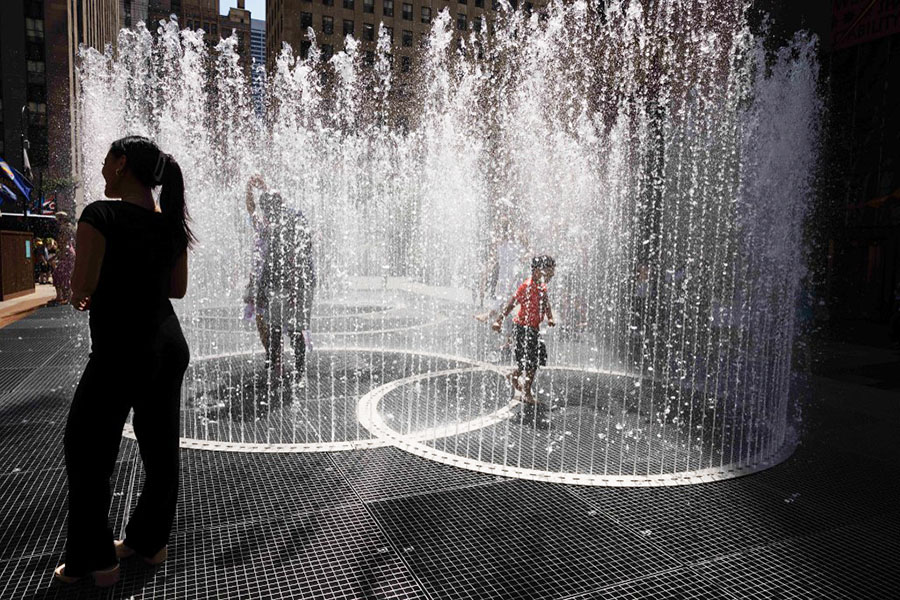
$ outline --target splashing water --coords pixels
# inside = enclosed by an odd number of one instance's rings
[[[386,33],[381,31],[373,66],[354,40],[325,64],[314,42],[305,60],[286,47],[266,77],[265,111],[256,110],[233,36],[208,50],[201,35],[167,21],[154,36],[142,26],[120,32],[117,54],[84,50],[81,57],[83,182],[87,201],[103,197],[98,165],[112,140],[127,133],[151,136],[182,165],[199,245],[192,255],[189,294],[179,308],[194,358],[183,400],[184,437],[232,443],[324,447],[331,443],[392,443],[438,460],[465,458],[469,467],[525,476],[578,475],[582,482],[682,482],[688,473],[733,473],[773,463],[791,447],[789,385],[798,283],[804,273],[802,235],[817,148],[820,106],[815,40],[802,34],[772,56],[748,26],[743,2],[674,0],[646,10],[637,1],[611,5],[601,17],[589,3],[553,4],[544,17],[506,11],[493,32],[473,32],[456,45],[449,13],[440,13],[412,74],[393,70]],[[244,203],[246,182],[257,172],[310,220],[319,281],[311,322],[315,344],[304,381],[277,386],[259,363],[262,349],[253,323],[241,320],[242,295],[250,276],[254,239]],[[534,383],[538,398],[550,411],[549,430],[521,424],[504,375],[511,367],[503,338],[472,317],[514,290],[490,290],[497,247],[514,235],[534,254],[552,254],[559,265],[549,293],[560,326],[545,335],[551,362]],[[514,266],[525,277],[528,261]]]

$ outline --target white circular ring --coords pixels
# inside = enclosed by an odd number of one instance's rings
[[[659,475],[609,475],[554,472],[495,464],[468,458],[432,448],[421,443],[447,436],[433,435],[437,430],[427,430],[428,436],[404,435],[389,427],[378,412],[378,403],[388,393],[404,385],[431,377],[480,370],[476,367],[424,374],[393,381],[369,391],[360,398],[357,409],[357,418],[361,425],[389,444],[423,458],[448,465],[493,475],[539,481],[588,486],[629,487],[651,487],[684,485],[729,479],[761,471],[781,463],[793,453],[796,444],[788,441],[776,452],[765,461],[748,465],[732,465]],[[501,420],[495,417],[505,413],[513,407],[507,406],[496,412],[462,425],[449,434],[477,429],[477,426],[465,431],[462,427],[484,419],[483,428]],[[634,376],[627,373],[597,369],[579,369],[572,367],[547,367],[546,370],[579,370],[589,373]]]

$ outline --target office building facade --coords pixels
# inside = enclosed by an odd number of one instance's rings
[[[30,176],[37,190],[56,195],[58,208],[73,208],[78,191],[76,174],[80,172],[80,161],[77,143],[78,125],[75,113],[79,99],[76,75],[76,61],[79,45],[86,45],[102,51],[108,44],[114,44],[122,21],[122,0],[10,0],[3,5],[0,59],[3,80],[0,84],[0,153],[13,167],[26,172],[24,144],[28,144],[28,156],[31,168]]]
[[[267,65],[271,68],[284,42],[288,43],[298,56],[305,56],[310,46],[307,30],[312,29],[324,59],[343,49],[346,36],[351,35],[362,43],[360,49],[369,61],[374,56],[380,25],[384,24],[392,41],[395,68],[404,71],[409,69],[424,38],[428,37],[433,19],[441,10],[449,9],[455,28],[460,34],[484,28],[491,32],[501,6],[497,0],[268,0],[266,6],[267,39],[266,46]],[[546,0],[521,3],[524,10],[539,9],[547,4]],[[519,0],[512,0],[512,7],[519,7]]]

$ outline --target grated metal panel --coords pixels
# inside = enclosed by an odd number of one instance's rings
[[[0,440],[4,440],[0,448],[0,475],[54,469],[64,469],[63,445],[64,423],[29,422],[12,425],[0,426]]]
[[[0,560],[6,560],[27,556],[62,551],[64,547],[65,525],[67,513],[66,503],[67,493],[66,475],[63,469],[50,470],[11,474],[0,476],[0,506],[4,507],[0,515]],[[126,452],[123,460],[118,461],[111,481],[112,502],[110,512],[113,531],[118,531],[121,526],[124,507],[128,500],[134,462]]]
[[[748,600],[791,599],[807,599],[811,600],[840,599],[893,600],[900,589],[900,568],[896,558],[900,552],[900,513],[895,513],[873,520],[724,557],[695,566],[694,570],[717,583],[737,596]]]
[[[488,485],[370,503],[369,507],[404,551],[406,558],[429,592],[440,598],[556,598],[579,593],[679,566],[678,562],[622,527],[610,521],[559,487],[523,481],[509,481]]]
[[[256,453],[240,453],[181,450],[182,469],[179,501],[176,517],[175,528],[182,531],[223,526],[247,522],[269,521],[299,514],[337,507],[357,502],[351,490],[327,455],[310,453],[265,455]],[[141,468],[133,491],[137,496],[143,485]]]
[[[581,595],[568,597],[563,600],[644,600],[655,599],[678,600],[737,600],[741,597],[730,594],[712,582],[686,568],[679,568],[607,587]]]
[[[384,447],[362,452],[344,452],[332,454],[332,459],[339,467],[357,494],[366,502],[387,499],[431,493],[431,492],[487,484],[501,480],[501,478],[472,471],[459,469],[432,462],[392,447]]]
[[[174,598],[295,598],[353,600],[365,598],[409,600],[427,597],[405,568],[402,561],[364,509],[357,505],[271,521],[208,529],[185,530],[173,535],[168,562],[155,571],[149,571],[133,561],[126,564],[126,576],[113,592],[113,597]]]

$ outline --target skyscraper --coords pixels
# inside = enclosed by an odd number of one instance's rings
[[[266,25],[264,20],[256,19],[251,19],[251,56],[256,63],[261,65],[265,65],[266,39]]]
[[[258,114],[262,115],[264,110],[263,98],[264,94],[266,58],[265,56],[266,48],[266,28],[264,20],[256,19],[251,19],[251,53],[252,63],[251,81],[254,104]]]

